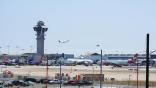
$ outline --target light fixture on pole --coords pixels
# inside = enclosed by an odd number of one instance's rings
[[[30,45],[30,53],[32,53],[33,47],[34,46]]]
[[[0,53],[1,55],[1,51],[2,47],[0,45]]]
[[[20,47],[16,46],[16,56],[18,53],[18,48]]]
[[[22,50],[22,54],[24,54],[24,50],[26,49],[20,49]]]
[[[7,45],[8,51],[8,56],[10,53],[10,45]]]

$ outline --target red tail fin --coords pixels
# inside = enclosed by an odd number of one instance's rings
[[[131,59],[134,61],[136,61],[138,58],[138,54],[135,54],[133,58]]]
[[[138,54],[136,53],[133,57],[132,59],[128,60],[129,65],[130,64],[136,62],[136,61],[138,58]]]

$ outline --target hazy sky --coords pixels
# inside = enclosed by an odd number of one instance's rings
[[[36,37],[33,28],[39,20],[44,21],[46,26],[48,27],[48,31],[46,32],[45,47],[45,53],[59,53],[63,52],[68,53],[73,53],[76,55],[84,54],[88,52],[97,52],[100,50],[96,46],[96,44],[100,44],[105,53],[132,53],[141,52],[145,51],[145,43],[146,33],[150,33],[150,49],[155,51],[156,47],[156,0],[0,0],[0,20],[1,18],[0,25],[0,53],[6,53],[15,54],[19,54],[25,52],[36,52]],[[59,44],[56,40],[71,40],[67,43],[63,44]],[[30,46],[32,46],[32,51]]]

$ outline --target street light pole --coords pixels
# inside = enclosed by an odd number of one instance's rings
[[[60,57],[60,88],[61,88],[61,84],[62,76],[61,68],[62,62],[61,61],[62,57]]]
[[[102,77],[103,79],[102,74],[102,48],[101,51],[101,58],[100,71],[100,88],[102,88]]]
[[[93,72],[92,79],[92,84],[93,82],[92,86],[93,88],[94,82],[94,78],[95,80],[94,75],[94,64],[92,67]]]
[[[129,78],[133,75],[129,75],[128,86],[128,88],[129,88],[131,79]]]
[[[62,70],[61,72],[62,68],[61,70],[62,61],[62,57],[64,60],[64,53],[62,53],[62,56],[60,58],[60,63],[59,61],[60,65],[60,88],[61,88],[61,87],[62,81],[61,83],[62,77]],[[61,44],[69,42],[69,40],[63,41],[59,40],[57,41]]]
[[[139,69],[138,62],[138,58],[136,62],[137,62],[137,88],[138,88],[138,84],[139,78]]]
[[[99,51],[101,51],[100,58],[100,88],[102,88],[102,78],[103,80],[102,73],[102,49]],[[100,45],[98,44],[95,46],[100,47]]]
[[[46,61],[47,59],[46,66],[46,88],[48,88],[48,69],[49,71],[48,64],[48,57],[46,55]]]

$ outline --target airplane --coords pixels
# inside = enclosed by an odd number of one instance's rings
[[[110,65],[117,67],[122,67],[124,65],[125,66],[135,64],[138,58],[138,54],[135,54],[133,57],[133,58],[126,60],[128,59],[122,60],[124,59],[114,59],[116,60],[112,59],[108,59],[107,57],[107,59],[103,59],[102,62],[102,64],[107,66]],[[101,61],[99,61],[96,63],[100,65]]]
[[[2,63],[3,65],[7,65],[10,64],[9,56],[7,54],[3,54],[2,59]]]
[[[70,41],[68,40],[64,41],[58,40],[59,43],[65,43]]]
[[[17,65],[18,61],[17,58],[10,58],[7,54],[3,54],[2,57],[2,59],[1,64],[4,65]]]
[[[75,66],[77,63],[73,61],[64,60],[62,63],[63,65],[70,66]]]
[[[66,65],[67,64],[71,64],[76,65],[76,64],[80,65],[84,65],[87,66],[93,64],[93,60],[87,59],[73,58],[68,58],[67,60],[63,60],[62,63],[64,63]]]
[[[42,63],[42,57],[39,55],[32,55],[32,57],[28,60],[28,64],[31,65],[38,65]]]
[[[134,64],[137,60],[138,58],[138,54],[136,53],[133,57],[132,59],[128,59],[128,64],[130,65]]]

